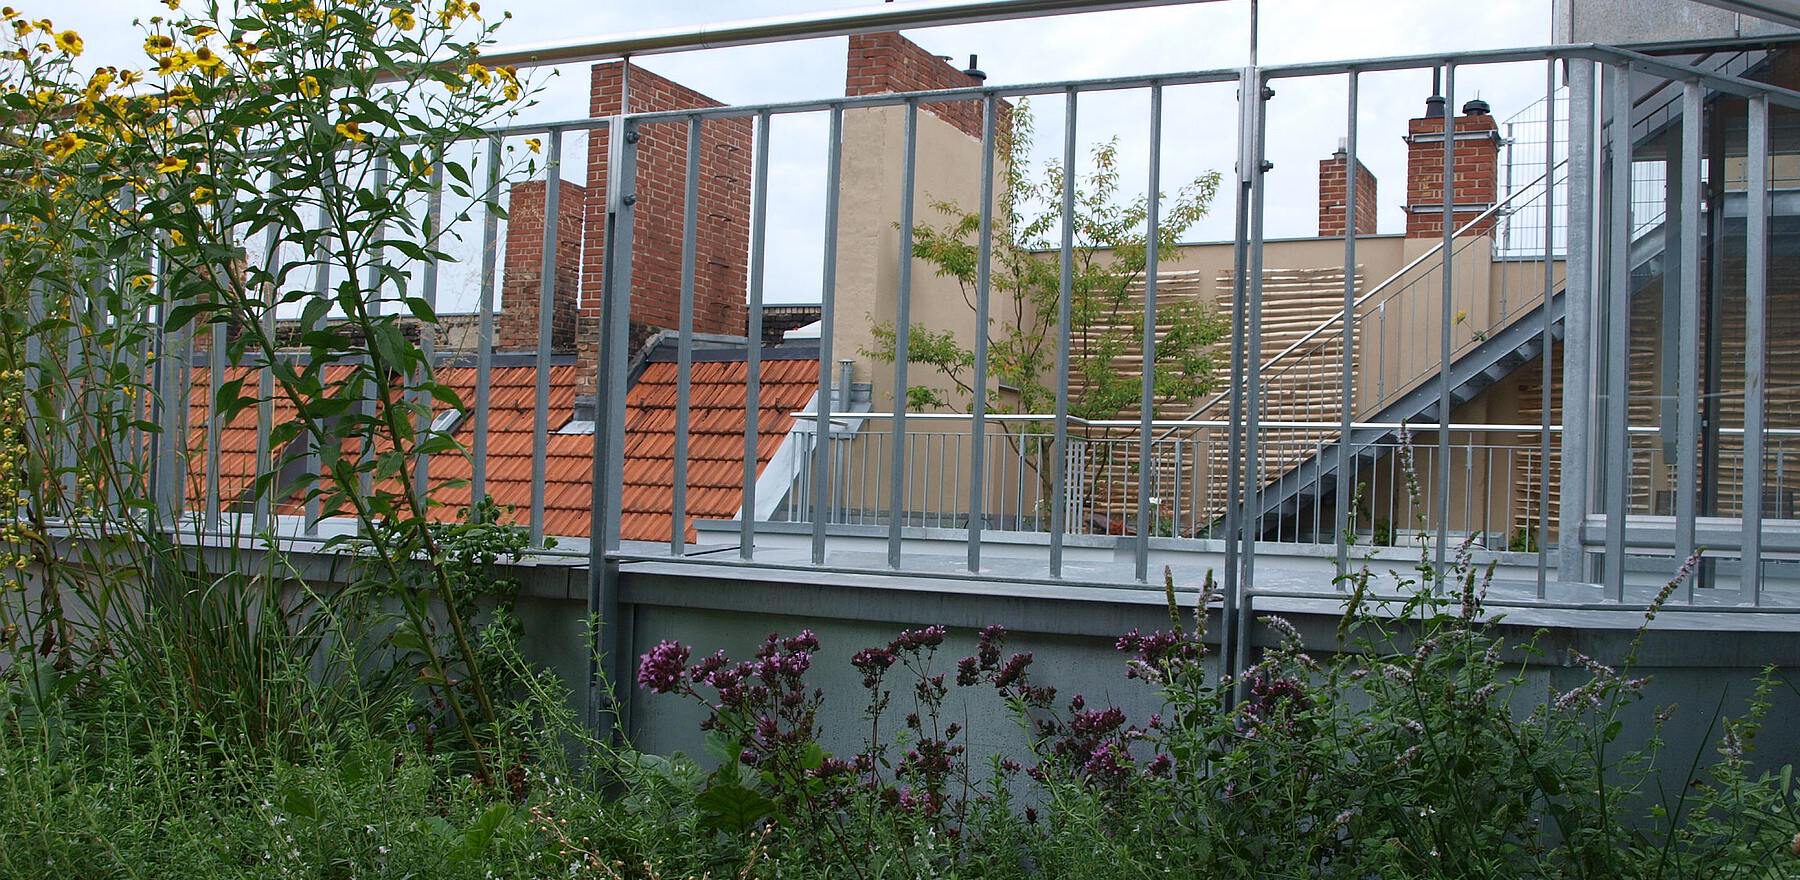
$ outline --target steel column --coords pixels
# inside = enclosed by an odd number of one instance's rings
[[[685,556],[687,520],[687,497],[689,474],[689,446],[695,281],[701,147],[701,122],[698,116],[688,118],[678,320],[678,340],[672,486],[670,556]],[[747,413],[747,422],[756,422],[754,414]],[[751,345],[759,344],[759,340],[748,340]]]
[[[1442,589],[1446,576],[1451,475],[1449,426],[1451,421],[1452,393],[1451,377],[1454,300],[1453,276],[1455,219],[1455,174],[1454,163],[1456,130],[1455,97],[1455,63],[1445,63],[1444,137],[1442,183],[1442,282],[1440,327],[1440,360],[1438,378],[1438,408],[1436,479],[1434,490],[1436,533],[1433,570],[1435,586]]]
[[[1677,367],[1678,399],[1675,513],[1676,521],[1676,555],[1685,561],[1695,550],[1696,497],[1698,492],[1697,455],[1700,411],[1698,355],[1701,213],[1701,164],[1703,160],[1704,92],[1699,80],[1683,83],[1681,131],[1682,145],[1681,160],[1679,288],[1678,292],[1680,313]],[[1694,578],[1687,578],[1681,587],[1684,601],[1692,602]],[[1716,324],[1709,332],[1719,333]]]
[[[1345,151],[1344,287],[1343,294],[1341,379],[1341,406],[1338,442],[1336,499],[1338,523],[1334,529],[1337,567],[1340,574],[1348,574],[1348,533],[1351,500],[1356,492],[1352,470],[1351,434],[1355,411],[1355,310],[1356,304],[1357,188],[1359,165],[1357,138],[1358,128],[1359,73],[1352,71],[1348,73]],[[1322,491],[1315,505],[1322,504]]]
[[[1740,579],[1743,591],[1754,606],[1762,603],[1761,532],[1764,486],[1763,474],[1766,379],[1769,166],[1768,99],[1759,97],[1748,100],[1746,240],[1745,286],[1746,290],[1745,417],[1744,424],[1742,538]]]
[[[1069,464],[1068,431],[1069,390],[1068,385],[1072,337],[1073,259],[1077,134],[1077,93],[1071,88],[1065,96],[1064,142],[1061,190],[1061,234],[1059,255],[1058,340],[1056,367],[1056,397],[1051,459],[1052,475],[1049,571],[1052,578],[1060,578],[1062,574],[1063,548],[1068,516],[1067,484]]]
[[[1146,210],[1145,273],[1138,455],[1137,506],[1137,537],[1134,556],[1135,576],[1139,582],[1147,581],[1150,538],[1152,527],[1149,498],[1152,490],[1152,425],[1155,407],[1155,365],[1157,341],[1157,296],[1160,225],[1160,178],[1163,99],[1162,88],[1158,83],[1150,86],[1150,132]]]
[[[811,549],[813,565],[824,565],[831,479],[828,427],[832,409],[831,396],[832,345],[835,326],[835,297],[842,147],[843,107],[834,105],[830,111],[826,176],[826,193],[821,291],[821,320],[818,403],[813,454],[812,500],[813,516]],[[844,398],[850,397],[846,386]]]
[[[1578,58],[1567,62],[1566,74],[1570,92],[1570,113],[1567,173],[1569,184],[1565,273],[1564,350],[1562,360],[1562,423],[1558,537],[1558,577],[1564,583],[1578,583],[1587,580],[1586,554],[1580,537],[1593,491],[1591,462],[1593,301],[1596,291],[1595,277],[1598,267],[1595,229],[1598,168],[1595,156],[1596,69],[1592,62]]]
[[[1606,368],[1606,445],[1607,449],[1605,586],[1607,596],[1614,601],[1623,601],[1625,533],[1631,463],[1628,430],[1629,328],[1631,297],[1629,248],[1631,215],[1632,146],[1630,69],[1621,66],[1610,69],[1612,81],[1607,95],[1611,170],[1610,208],[1605,224],[1609,237],[1607,283],[1608,288]]]
[[[906,419],[909,387],[908,378],[909,356],[914,203],[916,180],[916,150],[918,119],[918,104],[909,100],[905,105],[902,176],[901,175],[897,301],[896,305],[893,404],[891,424],[892,441],[888,505],[887,563],[890,568],[899,569],[901,562],[903,520],[906,514],[905,493],[908,475],[906,465]],[[829,426],[821,420],[820,443],[828,442]]]
[[[981,175],[976,290],[976,305],[973,396],[971,407],[971,444],[970,510],[966,524],[967,538],[967,565],[970,572],[979,572],[981,565],[981,545],[986,503],[986,421],[988,401],[991,271],[996,133],[996,98],[990,94],[982,99]]]
[[[754,556],[760,430],[764,279],[766,250],[768,168],[771,115],[764,112],[757,117],[752,188],[751,229],[747,323],[744,467],[739,544],[739,558],[749,562]],[[818,392],[822,398],[830,395],[830,385],[824,384]]]
[[[537,340],[534,363],[535,382],[529,520],[529,537],[532,545],[540,545],[544,537],[545,503],[547,468],[548,422],[552,345],[554,331],[556,255],[560,242],[560,171],[564,131],[553,128],[548,134],[548,154],[544,172],[543,223],[540,257],[537,308]]]
[[[471,506],[486,498],[486,475],[490,422],[491,383],[499,211],[501,172],[501,138],[489,137],[487,154],[488,171],[482,232],[481,269],[478,290],[478,319],[473,433],[471,453]]]

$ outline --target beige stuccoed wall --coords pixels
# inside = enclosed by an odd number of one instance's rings
[[[844,118],[839,210],[838,253],[834,346],[837,357],[855,359],[855,381],[872,383],[875,408],[885,412],[893,406],[893,364],[867,357],[862,351],[874,348],[874,328],[895,322],[899,288],[901,189],[905,150],[905,107],[888,106],[848,110]],[[922,109],[918,112],[914,206],[914,224],[942,225],[949,218],[932,207],[935,202],[949,202],[972,212],[980,203],[980,142]],[[955,279],[937,276],[934,265],[918,259],[912,263],[911,321],[938,331],[951,330],[966,343],[974,339],[975,317]],[[931,382],[935,371],[914,364],[908,383],[941,385],[949,399],[961,405],[964,399],[944,382]]]

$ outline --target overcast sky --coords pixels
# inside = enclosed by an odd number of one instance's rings
[[[1247,60],[1249,0],[1219,2],[906,32],[909,39],[962,65],[973,52],[994,84],[1236,67]],[[1261,7],[1261,61],[1272,64],[1546,44],[1550,33],[1549,0],[1380,0],[1264,0]],[[767,298],[772,302],[818,300],[825,118],[818,114],[779,118],[772,130]],[[690,0],[654,3],[598,0],[483,0],[487,13],[510,10],[515,17],[500,30],[502,45],[570,40],[645,29],[865,5],[866,0]],[[1273,237],[1315,234],[1317,161],[1332,153],[1345,130],[1344,79],[1278,82],[1269,117],[1269,156],[1276,166],[1269,179],[1267,235]],[[732,104],[841,95],[845,41],[841,38],[645,58],[640,64]],[[1362,79],[1359,130],[1362,157],[1379,179],[1382,232],[1400,231],[1404,157],[1404,120],[1421,114],[1431,84],[1426,73],[1367,75]],[[1234,85],[1171,88],[1165,97],[1164,186],[1212,169],[1231,177],[1235,146]],[[79,30],[87,41],[84,63],[142,66],[141,33],[131,20],[168,12],[159,0],[81,0],[57,5],[30,4],[24,11]],[[1126,191],[1144,191],[1148,98],[1139,92],[1083,96],[1077,117],[1083,147],[1119,136]],[[1540,64],[1462,69],[1455,102],[1481,95],[1502,121],[1544,96],[1544,66]],[[545,79],[546,91],[526,119],[568,119],[586,114],[587,72],[573,66]],[[1061,155],[1061,98],[1037,99],[1040,158]],[[1186,233],[1190,241],[1229,238],[1232,230],[1228,194],[1215,204],[1214,215]],[[473,304],[474,275],[464,267],[445,272],[445,310]],[[571,137],[565,175],[581,181],[586,147]]]

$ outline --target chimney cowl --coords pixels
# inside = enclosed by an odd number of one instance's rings
[[[978,82],[985,82],[987,75],[978,65],[978,55],[972,53],[969,57],[968,67],[963,72],[964,75]]]
[[[1471,116],[1485,116],[1491,114],[1491,108],[1489,104],[1480,98],[1475,98],[1465,103],[1461,108],[1464,115]]]
[[[1447,101],[1445,97],[1436,93],[1426,99],[1426,105],[1425,118],[1437,118],[1447,115]]]

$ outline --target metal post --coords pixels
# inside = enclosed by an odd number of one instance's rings
[[[1766,370],[1769,173],[1768,100],[1762,95],[1748,101],[1748,175],[1746,217],[1746,365],[1743,469],[1744,485],[1742,517],[1741,582],[1743,591],[1753,605],[1762,604],[1761,547]]]
[[[255,452],[256,474],[268,473],[279,474],[281,469],[279,463],[272,461],[271,440],[275,388],[273,364],[265,360],[258,371],[256,442]],[[280,287],[275,274],[281,264],[278,253],[280,239],[278,227],[271,225],[265,235],[264,271],[268,277],[265,302],[260,324],[263,335],[273,344],[276,331],[276,308]],[[252,530],[261,535],[270,527],[272,507],[270,495],[280,487],[272,483],[254,491]]]
[[[979,572],[981,565],[981,545],[986,503],[986,410],[988,405],[991,269],[996,137],[996,98],[990,94],[982,99],[981,176],[976,291],[975,352],[973,387],[974,395],[971,407],[971,455],[970,508],[967,523],[967,565],[970,572]]]
[[[826,182],[826,194],[821,293],[821,318],[818,410],[816,428],[822,435],[826,434],[832,408],[831,395],[832,344],[835,325],[835,295],[841,166],[843,110],[842,105],[832,105],[830,112]],[[829,443],[815,442],[811,487],[813,491],[812,560],[815,565],[823,565],[825,560],[827,517],[831,481]],[[846,385],[845,398],[849,397]]]
[[[1239,108],[1237,173],[1230,357],[1227,487],[1224,503],[1224,578],[1220,624],[1220,653],[1223,677],[1235,675],[1237,611],[1243,588],[1239,566],[1241,518],[1240,500],[1243,489],[1243,420],[1245,404],[1245,354],[1248,295],[1247,273],[1249,250],[1250,196],[1254,183],[1252,139],[1254,118],[1262,106],[1255,94],[1260,78],[1253,66],[1245,68],[1240,77],[1238,89]]]
[[[1435,586],[1441,589],[1445,583],[1447,558],[1451,476],[1449,426],[1451,422],[1452,394],[1451,376],[1454,299],[1453,277],[1455,217],[1455,171],[1454,164],[1456,129],[1455,102],[1455,63],[1445,63],[1444,137],[1442,187],[1442,289],[1440,309],[1440,358],[1438,378],[1438,412],[1435,502],[1436,536],[1433,571]]]
[[[541,544],[544,534],[551,359],[555,309],[556,259],[560,235],[560,172],[563,138],[562,129],[552,129],[547,133],[549,142],[544,181],[543,212],[543,231],[540,253],[536,352],[534,361],[535,385],[529,519],[529,538],[533,545]]]
[[[1146,213],[1144,321],[1142,348],[1138,457],[1137,538],[1135,549],[1135,577],[1140,582],[1147,581],[1151,527],[1149,497],[1151,493],[1152,427],[1155,412],[1155,364],[1157,340],[1157,295],[1160,224],[1160,174],[1162,127],[1162,86],[1153,82],[1150,88],[1150,132]]]
[[[486,196],[492,202],[484,208],[480,278],[478,291],[478,318],[473,436],[471,454],[471,506],[486,498],[486,475],[490,422],[491,378],[499,212],[499,189],[501,177],[501,138],[489,137],[487,156],[488,170]]]
[[[590,532],[588,583],[588,614],[599,626],[589,663],[587,712],[590,726],[603,739],[615,721],[623,721],[625,690],[618,686],[628,668],[628,651],[620,609],[617,561],[608,555],[619,548],[629,348],[630,291],[632,279],[635,190],[639,134],[623,115],[612,117],[607,123],[609,159],[603,250],[601,320],[597,374],[591,506],[595,516]]]
[[[359,455],[359,491],[365,499],[373,495],[373,480],[374,430],[367,426],[373,424],[375,413],[374,397],[378,392],[376,382],[385,381],[385,377],[366,376],[362,388],[361,412],[366,421],[362,430],[367,431]],[[382,289],[384,284],[384,248],[377,244],[373,249],[372,260],[366,268],[362,295],[368,298],[366,307],[371,317],[379,317],[383,311]],[[389,171],[387,157],[379,154],[373,164],[372,195],[378,200],[386,197]],[[378,221],[368,234],[367,241],[380,242],[385,236],[385,224]],[[370,352],[371,363],[374,351],[371,345]]]
[[[427,255],[422,273],[422,296],[429,310],[435,316],[438,303],[440,231],[442,208],[444,156],[438,155],[432,165],[429,177],[429,192],[423,230]],[[414,476],[414,493],[423,508],[432,492],[429,473],[430,453],[417,455]],[[430,377],[435,369],[435,344],[436,324],[424,323],[420,328],[420,349],[425,361],[422,377]],[[419,435],[424,436],[432,423],[435,400],[430,392],[421,390],[419,395],[422,411],[419,417]]]
[[[1698,492],[1697,451],[1700,413],[1698,359],[1700,227],[1701,175],[1704,90],[1698,79],[1683,83],[1681,134],[1682,140],[1680,210],[1679,307],[1680,311],[1677,376],[1678,390],[1677,469],[1675,503],[1677,557],[1684,560],[1695,551],[1696,496]],[[1692,602],[1694,578],[1688,578],[1681,587],[1684,601]],[[1716,323],[1708,330],[1719,334]]]
[[[1357,137],[1358,127],[1359,73],[1353,70],[1348,74],[1345,152],[1345,224],[1343,312],[1342,316],[1341,405],[1338,443],[1336,496],[1338,504],[1334,543],[1339,574],[1348,573],[1348,539],[1345,522],[1356,488],[1351,478],[1351,439],[1355,408],[1354,378],[1357,220],[1357,189],[1359,165]]]
[[[1250,197],[1248,264],[1248,306],[1245,319],[1247,379],[1245,397],[1244,490],[1240,557],[1242,601],[1237,606],[1238,617],[1233,669],[1240,675],[1249,668],[1254,602],[1247,594],[1253,589],[1256,546],[1263,520],[1263,476],[1259,433],[1265,389],[1262,376],[1261,347],[1266,175],[1273,165],[1266,160],[1267,101],[1274,96],[1258,69],[1251,77],[1253,109],[1250,171],[1253,182]],[[1242,700],[1248,695],[1247,683],[1240,678],[1232,684],[1236,700]]]
[[[205,532],[216,533],[220,527],[220,510],[222,503],[220,442],[223,426],[223,418],[218,402],[227,368],[227,336],[225,322],[215,321],[210,323],[208,356],[204,464],[202,527]],[[228,275],[233,269],[227,264],[216,264],[211,270],[221,275],[210,279],[207,295],[216,303],[220,302],[220,288],[231,283]],[[227,198],[217,203],[221,216],[214,218],[228,234],[234,230],[229,218],[235,213],[234,200]],[[70,298],[70,317],[73,321],[78,295],[72,291]]]
[[[739,557],[747,562],[753,559],[757,510],[756,482],[758,478],[761,404],[760,395],[763,322],[763,291],[766,249],[768,167],[771,115],[765,111],[757,116],[752,189],[749,287],[746,338],[746,411],[744,468],[739,545]],[[830,397],[830,384],[822,384],[818,392],[821,398]],[[830,436],[821,422],[821,438]]]
[[[1609,295],[1607,318],[1606,444],[1607,448],[1605,585],[1607,597],[1614,601],[1623,601],[1625,533],[1631,460],[1628,431],[1627,386],[1629,376],[1630,260],[1632,153],[1630,69],[1621,66],[1611,69],[1612,81],[1607,95],[1609,139],[1612,146],[1610,208],[1606,220],[1609,237],[1607,282]]]
[[[690,428],[694,298],[701,146],[701,117],[696,115],[688,117],[680,285],[678,315],[678,342],[673,462],[670,556],[685,556],[687,520],[687,497],[689,473],[689,436]],[[757,422],[757,414],[751,410],[746,417],[748,422]]]
[[[1547,593],[1549,548],[1549,510],[1551,434],[1553,319],[1550,306],[1554,291],[1554,246],[1555,136],[1556,70],[1554,60],[1546,60],[1545,176],[1543,248],[1542,348],[1540,354],[1540,412],[1541,416],[1537,532],[1536,596],[1542,600]],[[1565,313],[1569,307],[1565,296]]]
[[[321,466],[320,455],[316,439],[310,432],[302,433],[303,450],[302,467],[304,474],[302,485],[306,487],[306,497],[303,508],[303,532],[308,535],[316,535],[323,515],[322,497],[318,494]],[[316,301],[329,298],[331,265],[329,242],[330,212],[322,203],[317,210],[316,225],[320,233],[316,243],[316,263],[312,294]],[[324,365],[312,365],[320,382],[325,381]],[[303,334],[319,329],[315,322],[299,328]],[[334,190],[327,184],[322,193],[329,196]]]
[[[913,207],[916,179],[917,102],[909,99],[905,105],[902,177],[900,192],[900,239],[895,332],[895,354],[891,433],[892,441],[888,505],[889,509],[887,559],[890,568],[899,569],[901,562],[903,520],[906,514],[907,467],[906,416],[909,386],[908,382],[913,230]],[[820,425],[821,435],[829,434],[824,424]]]
[[[1069,391],[1068,386],[1072,337],[1073,259],[1077,132],[1077,92],[1072,88],[1065,90],[1064,149],[1062,162],[1060,270],[1057,328],[1056,395],[1051,461],[1052,473],[1049,574],[1054,578],[1061,578],[1064,537],[1067,530],[1068,428]]]
[[[1595,160],[1595,101],[1596,71],[1592,62],[1579,59],[1568,61],[1567,76],[1570,92],[1570,113],[1567,176],[1569,187],[1564,294],[1565,307],[1562,382],[1562,422],[1558,541],[1560,582],[1577,583],[1587,580],[1586,557],[1581,538],[1593,485],[1591,478],[1592,368],[1594,274],[1597,269],[1595,231],[1598,166]]]

